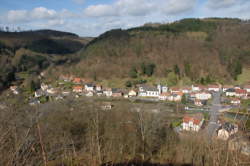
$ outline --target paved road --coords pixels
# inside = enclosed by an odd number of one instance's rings
[[[214,93],[212,102],[212,106],[211,106],[209,111],[210,113],[210,120],[208,125],[206,129],[207,131],[208,138],[210,138],[211,139],[216,130],[219,126],[217,123],[218,119],[219,110],[221,109],[221,93],[219,92],[215,92],[217,93]]]

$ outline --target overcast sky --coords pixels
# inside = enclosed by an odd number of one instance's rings
[[[53,29],[73,32],[81,36],[96,36],[108,30],[116,28],[122,28],[124,29],[142,25],[149,22],[158,22],[163,23],[170,22],[184,18],[197,17],[197,18],[212,17],[237,17],[243,19],[250,19],[250,0],[0,0],[0,26],[19,27],[25,30],[34,29]]]

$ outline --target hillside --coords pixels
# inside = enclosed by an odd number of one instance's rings
[[[81,54],[81,60],[78,65],[72,66],[70,70],[74,74],[92,78],[96,80],[119,78],[135,79],[139,80],[151,77],[155,79],[160,78],[166,79],[169,84],[175,84],[178,82],[200,82],[206,84],[214,81],[219,82],[232,82],[237,79],[238,75],[242,73],[243,68],[248,68],[250,65],[250,24],[237,19],[230,19],[208,18],[206,19],[185,19],[169,24],[159,24],[151,26],[150,24],[140,27],[124,30],[119,29],[108,31],[89,43]],[[68,68],[65,72],[69,71]]]
[[[53,66],[69,64],[76,61],[79,57],[77,52],[85,47],[85,45],[93,38],[82,38],[72,33],[49,30],[40,30],[36,31],[12,32],[0,32],[0,63],[1,67],[0,74],[0,90],[4,89],[15,82],[21,83],[29,79],[37,77],[41,71]]]

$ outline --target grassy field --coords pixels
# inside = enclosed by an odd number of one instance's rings
[[[244,68],[242,74],[238,76],[238,80],[234,82],[236,83],[234,84],[240,84],[238,85],[249,83],[250,81],[250,68],[246,68],[248,69]]]

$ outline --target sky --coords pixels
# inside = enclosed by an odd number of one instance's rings
[[[167,23],[186,18],[224,17],[229,17],[245,19],[250,19],[250,0],[0,0],[0,27],[10,27],[10,29],[17,29],[18,26],[23,30],[50,29],[72,32],[82,36],[97,36],[109,30],[118,28],[127,29],[133,27],[144,25],[146,23]]]

